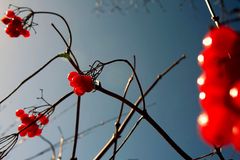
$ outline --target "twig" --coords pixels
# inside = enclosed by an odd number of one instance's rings
[[[211,18],[214,22],[217,28],[218,26],[218,29],[220,25],[219,18],[219,17],[215,15],[214,10],[213,11],[212,6],[210,2],[208,1],[210,0],[205,0],[205,2],[207,6],[211,16]]]
[[[214,150],[214,151],[207,154],[193,159],[194,160],[200,160],[204,158],[206,158],[212,156],[216,154],[216,150]]]
[[[119,133],[118,135],[118,130],[121,124],[120,123],[120,122],[122,115],[124,104],[122,101],[120,111],[119,110],[119,115],[115,123],[115,136],[120,137]],[[123,97],[125,98],[127,94],[127,93],[132,81],[133,81],[134,75],[134,74],[133,72],[129,78],[124,90],[124,94]],[[115,160],[115,156],[117,148],[117,146],[118,138],[117,138],[114,144],[113,153],[112,159]],[[136,70],[136,59],[134,55],[134,66],[133,64],[134,70]]]
[[[56,160],[56,154],[55,149],[53,145],[49,140],[44,137],[45,136],[40,135],[39,137],[44,141],[49,144],[52,151],[52,158],[50,159],[55,160]]]
[[[146,113],[146,104],[145,106],[146,102],[145,104],[145,99],[143,95],[143,90],[139,79],[136,72],[135,71],[134,67],[132,65],[128,60],[124,59],[118,59],[104,63],[104,66],[107,65],[117,62],[123,62],[127,64],[131,69],[134,74],[135,77],[140,91],[140,93],[143,98],[142,99],[143,105],[143,109]]]
[[[2,100],[0,101],[0,105],[1,104],[6,100],[13,94],[25,83],[32,78],[47,66],[53,61],[58,58],[62,56],[59,54],[57,55],[51,59],[45,64],[32,74],[21,82],[11,93]]]
[[[225,160],[225,159],[221,151],[221,148],[216,147],[216,149],[215,147],[216,153],[220,159],[221,160]]]
[[[127,141],[135,130],[140,123],[143,118],[142,116],[141,116],[132,128],[123,141],[114,153],[110,158],[109,160],[113,160],[116,154],[117,154]]]
[[[144,96],[145,98],[160,80],[164,76],[172,69],[184,59],[187,57],[184,55],[183,54],[180,58],[164,71],[164,72],[157,76],[156,80],[150,86],[144,94]],[[109,140],[101,150],[95,157],[95,159],[100,159],[107,151],[112,145],[115,140],[114,136],[109,139]],[[124,130],[130,120],[135,112],[135,110],[133,109],[131,109],[128,114],[119,128],[119,129],[118,133],[121,134]],[[134,104],[137,106],[141,103],[142,99],[141,95]]]
[[[80,108],[81,96],[78,96],[77,105],[76,117],[75,128],[74,145],[73,143],[73,147],[71,160],[72,159],[78,159],[76,158],[75,157],[77,145],[78,135],[79,124],[80,116]]]

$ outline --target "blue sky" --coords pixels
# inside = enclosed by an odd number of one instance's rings
[[[1,15],[4,15],[9,3],[19,6],[29,7],[36,11],[52,11],[63,15],[68,21],[73,33],[73,43],[72,50],[76,55],[82,69],[84,70],[96,60],[107,61],[119,58],[127,59],[132,61],[135,54],[137,62],[137,71],[144,90],[151,84],[158,74],[163,71],[183,54],[188,57],[162,79],[146,99],[147,105],[154,104],[148,111],[152,116],[187,153],[195,158],[212,150],[199,137],[196,126],[196,118],[201,111],[198,101],[198,92],[196,84],[196,80],[200,73],[200,69],[197,64],[196,58],[202,47],[201,41],[212,23],[207,9],[203,1],[196,2],[197,9],[192,8],[187,2],[181,9],[179,5],[180,1],[162,1],[164,10],[152,3],[149,7],[151,12],[147,13],[141,8],[137,10],[131,10],[127,13],[122,14],[118,12],[99,14],[93,13],[95,0],[88,1],[40,0],[31,1],[25,0],[0,0]],[[67,36],[66,28],[60,19],[53,16],[37,15],[34,21],[40,25],[35,27],[37,34],[31,32],[31,36],[28,40],[23,38],[11,39],[4,33],[4,25],[1,25],[0,37],[1,45],[0,72],[2,76],[0,80],[1,89],[0,97],[4,97],[25,78],[58,53],[65,50],[64,44],[50,24],[53,23]],[[44,89],[44,97],[52,104],[72,89],[68,85],[67,74],[74,69],[64,60],[58,59],[25,85],[2,105],[7,107],[0,111],[0,132],[4,131],[8,126],[16,121],[15,109],[38,104],[42,103],[35,98],[41,95],[39,89]],[[137,159],[142,160],[154,160],[158,159],[171,160],[182,159],[147,122],[143,121],[117,156],[119,160]],[[120,106],[120,102],[98,92],[83,95],[81,109],[80,131],[113,117],[117,116]],[[112,135],[114,128],[114,121],[98,128],[81,138],[78,143],[77,154],[78,158],[83,160],[92,159]],[[103,86],[122,95],[126,83],[131,71],[124,64],[114,64],[105,68],[99,79]],[[43,135],[53,143],[59,142],[60,134],[57,128],[61,127],[64,137],[72,136],[74,132],[75,109],[73,106],[70,110],[44,128]],[[6,159],[13,160],[24,160],[49,146],[38,137],[27,141],[15,148]],[[76,96],[72,96],[57,107],[53,117],[76,102]],[[128,99],[134,102],[140,94],[134,82],[129,92]],[[63,159],[69,159],[71,153],[72,145],[68,144],[64,146]],[[37,160],[50,159],[50,152],[35,159]],[[136,114],[130,125],[134,124],[140,115]],[[109,151],[103,159],[107,159],[113,151]],[[17,127],[8,132],[9,134],[15,132]],[[125,106],[125,111],[130,110]]]

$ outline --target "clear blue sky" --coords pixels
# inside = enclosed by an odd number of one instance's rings
[[[69,23],[73,34],[73,44],[72,49],[79,61],[81,68],[85,69],[96,60],[107,61],[119,58],[132,60],[135,54],[137,61],[137,71],[144,89],[146,89],[156,77],[160,73],[183,54],[187,56],[185,60],[165,76],[146,99],[147,104],[155,104],[148,110],[152,116],[187,153],[194,157],[210,152],[211,150],[199,137],[196,126],[196,119],[201,110],[198,101],[198,92],[196,84],[196,80],[200,73],[196,58],[202,47],[201,40],[212,23],[207,9],[203,0],[195,2],[197,9],[192,8],[187,2],[181,9],[179,5],[180,1],[162,1],[164,11],[155,4],[149,6],[151,13],[144,12],[142,8],[123,14],[118,12],[112,13],[106,13],[98,15],[93,12],[95,0],[82,1],[76,0],[67,1],[61,0],[37,0],[33,1],[23,0],[0,0],[0,15],[4,15],[9,3],[19,6],[29,7],[36,11],[51,11],[59,13],[65,17]],[[0,83],[1,90],[0,95],[1,99],[5,96],[26,77],[58,53],[64,51],[65,47],[63,42],[51,26],[52,22],[66,34],[66,30],[61,20],[53,16],[37,15],[34,21],[40,25],[35,27],[37,34],[33,33],[29,39],[20,38],[11,40],[4,32],[4,25],[1,24],[0,39],[1,45],[0,72],[1,76]],[[44,97],[52,104],[71,90],[66,77],[73,68],[64,60],[57,60],[30,81],[0,107],[7,106],[0,114],[0,132],[4,131],[8,126],[16,121],[15,109],[41,104],[36,98],[40,95],[39,89],[44,89]],[[118,160],[138,159],[143,160],[176,160],[181,158],[158,134],[153,128],[143,121],[127,143],[117,156]],[[97,92],[96,92],[84,95],[82,99],[81,112],[80,131],[117,115],[121,103]],[[112,135],[114,128],[114,121],[91,132],[78,141],[77,155],[80,160],[92,159]],[[99,79],[103,86],[122,95],[127,80],[131,73],[125,65],[116,64],[105,68]],[[59,142],[60,134],[57,127],[61,127],[64,137],[72,136],[74,132],[75,114],[74,106],[70,111],[53,121],[44,128],[43,135],[53,143]],[[31,156],[48,147],[49,146],[38,137],[27,141],[15,148],[6,159],[13,160],[22,160]],[[76,96],[72,96],[57,107],[53,117],[76,102]],[[131,88],[128,97],[133,103],[139,94],[135,83]],[[63,159],[69,159],[71,153],[72,143],[64,146]],[[50,152],[35,159],[37,160],[50,159]],[[103,159],[108,159],[112,152],[111,150]],[[11,129],[8,133],[16,132],[17,127]],[[138,117],[137,114],[131,124],[132,126]]]

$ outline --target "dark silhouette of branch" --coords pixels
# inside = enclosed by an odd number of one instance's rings
[[[59,54],[57,55],[51,59],[45,64],[32,74],[21,82],[11,93],[2,100],[0,101],[0,105],[1,104],[6,100],[13,94],[24,84],[29,80],[39,73],[41,71],[46,67],[52,62],[56,59],[62,56],[63,55]]]
[[[132,109],[120,128],[119,129],[119,133],[121,133],[125,127],[128,122],[135,111],[142,115],[144,119],[153,126],[164,139],[172,146],[174,150],[178,153],[186,160],[191,160],[192,158],[179,147],[169,136],[147,113],[137,107],[141,101],[142,99],[141,95],[138,100],[134,104],[117,94],[105,89],[100,86],[96,86],[96,90],[115,98],[123,102],[127,105],[132,108]],[[151,91],[161,78],[180,62],[181,60],[185,59],[185,55],[182,56],[182,57],[178,59],[175,63],[168,68],[166,70],[163,74],[160,74],[154,82],[150,86],[146,92],[145,91],[144,97]],[[114,135],[106,144],[102,149],[97,155],[94,159],[97,160],[101,159],[102,157],[107,151],[111,146],[115,140],[115,139]]]
[[[118,117],[115,123],[115,136],[120,137],[120,135],[118,135],[118,130],[121,124],[120,123],[120,122],[122,115],[124,104],[122,101],[121,106]],[[134,73],[132,73],[132,74],[129,78],[124,90],[124,94],[123,97],[125,98],[127,94],[127,93],[132,81],[133,81],[134,75]],[[117,138],[114,144],[113,153],[112,159],[115,160],[115,156],[117,148],[117,146],[118,138]],[[136,59],[134,55],[134,63],[133,61],[134,65],[133,66],[134,70],[136,70]]]
[[[79,126],[80,116],[80,108],[81,96],[78,96],[77,105],[76,117],[75,128],[75,132],[74,141],[72,153],[71,159],[78,159],[76,158],[75,157],[77,145],[78,135]]]
[[[116,154],[117,154],[127,141],[135,130],[140,123],[143,118],[142,116],[141,116],[132,128],[123,141],[120,145],[115,151],[112,156],[111,156],[109,160],[113,160]]]

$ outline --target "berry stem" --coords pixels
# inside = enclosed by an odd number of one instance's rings
[[[81,96],[78,96],[77,105],[76,117],[75,128],[74,142],[73,146],[72,155],[71,159],[78,159],[76,158],[75,157],[76,152],[78,137],[79,124],[80,116],[80,108]]]
[[[214,22],[217,28],[218,26],[218,29],[220,25],[219,18],[219,17],[215,15],[214,11],[211,4],[209,0],[205,0],[205,2],[207,6],[211,16],[211,18]]]

